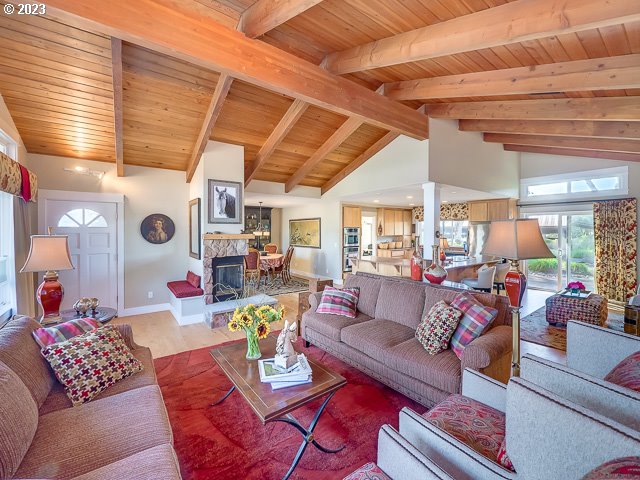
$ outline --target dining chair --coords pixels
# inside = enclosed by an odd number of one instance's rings
[[[496,289],[496,293],[499,295],[502,289],[506,289],[505,284],[506,276],[510,268],[510,263],[501,263],[496,265],[496,269],[495,276],[493,284]]]
[[[273,243],[269,243],[265,245],[264,245],[263,249],[269,254],[275,254],[278,252],[278,248],[277,244]]]
[[[250,283],[253,281],[257,280],[257,285],[261,284],[260,283],[261,272],[260,265],[260,253],[257,249],[253,248],[249,248],[248,253],[244,258],[245,266],[245,284]]]
[[[495,276],[496,272],[496,267],[495,266],[491,267],[481,267],[478,271],[478,278],[466,278],[462,279],[462,283],[476,290],[491,293],[493,286]]]
[[[294,249],[290,245],[284,255],[282,264],[274,269],[274,276],[280,276],[284,285],[286,285],[291,278],[290,273],[290,264]]]

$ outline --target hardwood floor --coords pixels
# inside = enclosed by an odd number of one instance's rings
[[[194,349],[211,346],[233,340],[244,338],[244,334],[240,332],[230,332],[225,328],[210,329],[203,323],[184,326],[179,326],[169,311],[118,318],[112,323],[128,323],[132,325],[136,343],[149,347],[156,358]],[[551,348],[527,342],[521,342],[521,354],[529,353],[561,363],[565,362],[565,352]],[[522,316],[529,314],[544,305],[544,301],[551,293],[532,290],[528,290],[523,300]],[[296,320],[298,304],[298,293],[277,296],[278,301],[285,306],[286,319],[292,322]],[[282,327],[281,323],[272,324],[272,329],[278,329]]]

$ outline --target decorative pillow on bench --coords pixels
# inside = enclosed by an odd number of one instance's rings
[[[357,315],[357,307],[360,291],[359,287],[346,288],[340,289],[330,286],[326,286],[324,290],[318,307],[316,312],[322,314],[328,314],[341,315],[354,319]]]
[[[88,332],[63,342],[50,345],[43,349],[42,353],[51,366],[57,378],[65,388],[67,394],[74,406],[87,402],[110,386],[122,379],[142,370],[144,366],[131,353],[115,326],[109,325]]]
[[[458,358],[461,358],[465,347],[475,339],[480,336],[496,317],[498,313],[498,310],[483,305],[473,297],[464,293],[460,293],[451,304],[451,306],[461,311],[463,316],[451,339],[451,347]]]
[[[417,327],[415,335],[416,339],[420,342],[427,352],[434,355],[447,349],[451,338],[462,316],[462,312],[450,306],[444,301],[440,301],[433,305],[429,312]]]
[[[90,318],[79,318],[48,327],[38,328],[31,333],[42,349],[51,344],[62,342],[82,334],[100,327],[102,325],[97,321]]]
[[[629,389],[640,392],[640,350],[628,356],[615,366],[604,378],[604,380]]]

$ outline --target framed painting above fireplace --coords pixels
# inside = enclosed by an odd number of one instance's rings
[[[242,184],[239,182],[234,182],[212,179],[208,179],[208,222],[212,224],[238,224],[242,223],[242,215],[243,197]]]

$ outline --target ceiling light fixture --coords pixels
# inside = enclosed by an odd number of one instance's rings
[[[442,200],[442,203],[448,203],[448,200]]]
[[[415,204],[414,203],[410,203],[409,206],[415,206]]]
[[[374,199],[373,201],[374,203],[378,203],[381,201],[377,199]]]
[[[105,173],[104,171],[92,170],[83,167],[77,166],[73,168],[64,168],[64,171],[72,173],[81,175],[94,176],[100,179],[102,179]]]
[[[405,198],[409,199],[413,199],[413,196],[411,195],[409,195]]]

